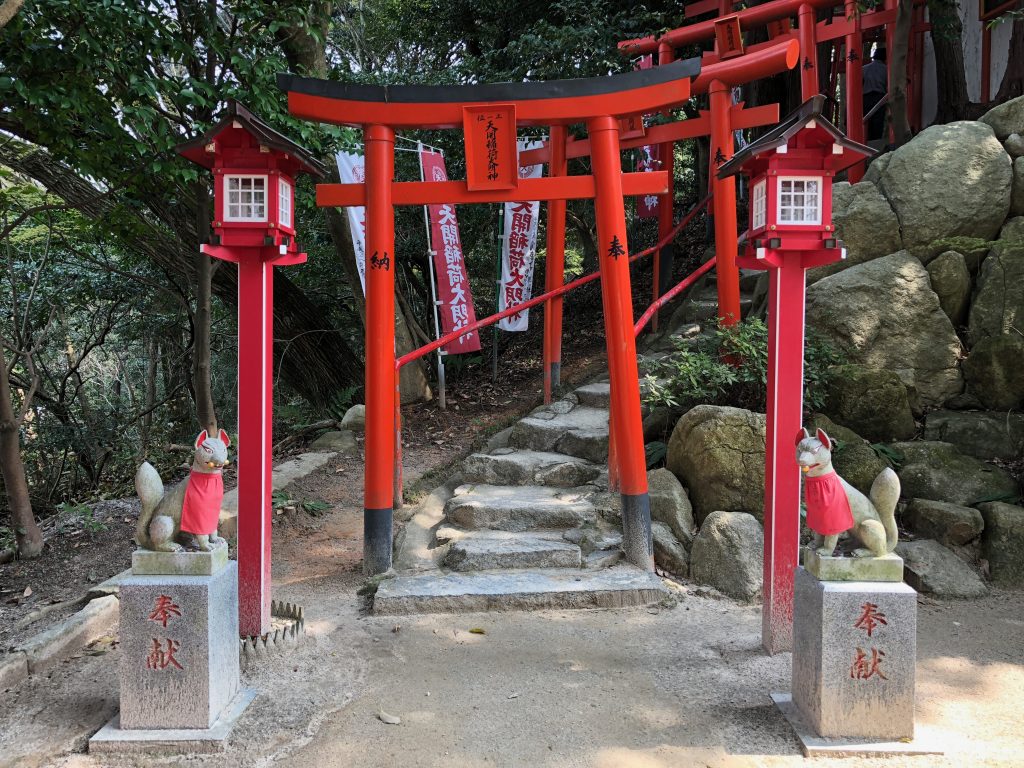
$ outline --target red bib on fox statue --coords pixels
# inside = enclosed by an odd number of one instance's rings
[[[826,536],[840,533],[853,527],[853,516],[848,498],[837,472],[833,471],[825,475],[804,477],[804,495],[807,514],[806,521],[809,528],[818,533]]]
[[[208,433],[204,430],[196,439],[195,446],[197,450],[183,500],[179,531],[199,536],[216,535],[224,490],[222,471],[223,464],[205,459],[213,459],[213,443],[207,443]],[[221,430],[218,438],[225,448],[230,445],[230,440],[225,431]]]

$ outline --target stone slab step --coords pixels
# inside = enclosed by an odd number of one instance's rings
[[[456,571],[477,571],[499,569],[544,568],[581,568],[582,556],[580,547],[563,539],[561,533],[541,533],[531,532],[517,533],[502,531],[474,531],[466,534],[452,544],[443,565]]]
[[[485,529],[511,531],[523,531],[539,529],[564,529],[573,528],[596,516],[595,507],[579,493],[549,487],[531,486],[501,486],[481,484],[460,486],[445,506],[445,515],[449,521],[463,528],[472,530]]]
[[[574,391],[578,398],[581,406],[608,409],[610,404],[610,382],[605,381],[588,384],[578,388]]]
[[[584,485],[598,477],[602,467],[577,457],[563,454],[525,449],[500,448],[488,454],[472,454],[463,461],[462,474],[466,481],[496,485],[542,485],[562,487],[574,487]]]
[[[667,589],[656,575],[629,565],[619,565],[601,570],[563,569],[535,569],[437,573],[398,577],[381,582],[374,600],[374,614],[393,615],[419,613],[440,613],[579,608],[617,608],[648,605],[660,601],[667,593]]]
[[[586,459],[600,464],[607,460],[608,446],[608,410],[580,405],[564,413],[540,410],[514,424],[509,445],[540,451],[557,452]]]

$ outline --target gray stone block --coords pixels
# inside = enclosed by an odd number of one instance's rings
[[[239,691],[239,659],[237,581],[237,564],[232,562],[212,576],[132,575],[121,583],[121,610],[120,729],[210,729]]]
[[[822,581],[899,582],[903,580],[903,559],[896,554],[890,553],[881,558],[875,557],[861,558],[820,556],[813,547],[804,547],[801,552],[801,563],[807,571]]]
[[[4,690],[10,688],[28,678],[28,665],[26,652],[21,651],[15,651],[0,656],[0,690]]]
[[[163,552],[144,550],[135,550],[132,554],[132,566],[131,573],[135,575],[179,575],[202,576],[216,574],[228,564],[228,548],[225,543],[207,552],[191,552],[187,551],[171,552]]]
[[[446,566],[457,571],[473,571],[504,568],[579,568],[581,564],[581,551],[579,546],[563,540],[559,533],[514,533],[503,531],[477,531],[468,534],[452,544],[445,561]]]
[[[579,494],[549,487],[468,485],[457,488],[454,496],[445,504],[445,514],[450,522],[468,529],[488,529],[514,531],[548,528],[572,528],[596,515],[593,505]]]
[[[916,591],[903,583],[855,582],[821,582],[803,568],[797,568],[795,581],[792,692],[794,703],[820,737],[831,738],[912,739],[914,734],[916,639]]]

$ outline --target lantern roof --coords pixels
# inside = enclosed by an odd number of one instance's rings
[[[215,160],[215,153],[208,151],[208,147],[220,136],[226,132],[240,129],[245,131],[261,146],[285,155],[292,160],[297,172],[305,172],[319,178],[326,176],[326,169],[311,153],[271,127],[255,115],[246,107],[234,99],[229,99],[219,121],[202,135],[178,145],[175,150],[186,158],[208,169],[213,167]]]
[[[827,167],[834,172],[842,170],[866,157],[873,157],[877,152],[872,148],[850,139],[824,116],[825,97],[819,94],[811,97],[770,131],[738,152],[717,171],[718,178],[725,179],[749,168],[752,161],[764,154],[777,152],[780,147],[788,147],[793,144],[797,136],[801,134],[801,146],[805,148],[827,148],[827,154],[833,159]],[[839,145],[842,153],[834,153],[833,145]]]

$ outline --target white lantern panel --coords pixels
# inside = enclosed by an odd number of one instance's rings
[[[766,223],[766,180],[762,179],[754,185],[752,192],[752,229],[760,229],[765,227]]]
[[[293,219],[292,198],[292,186],[282,178],[278,182],[278,218],[280,226],[291,227]]]
[[[778,183],[779,203],[777,220],[779,224],[821,225],[821,179],[813,177],[779,177]]]
[[[267,221],[267,176],[257,175],[225,175],[224,216],[226,221],[245,222],[256,222]]]

